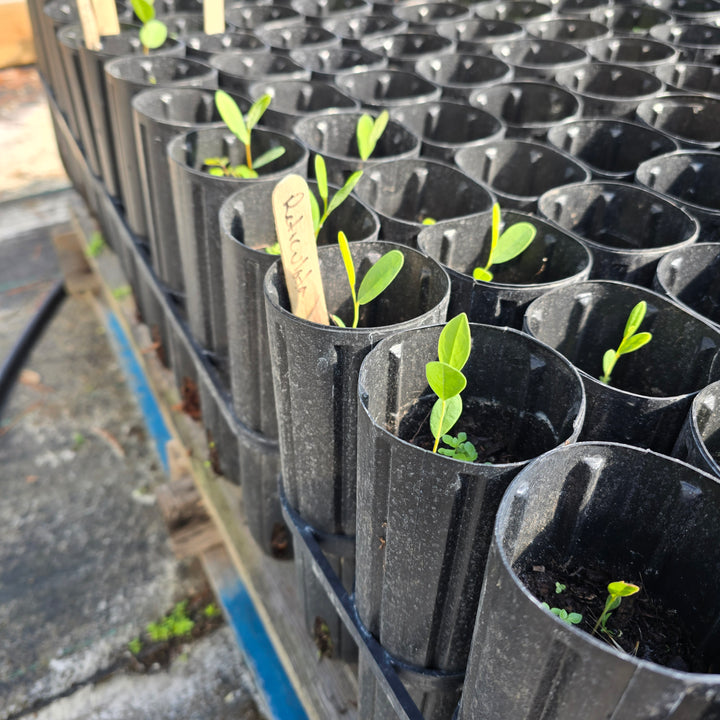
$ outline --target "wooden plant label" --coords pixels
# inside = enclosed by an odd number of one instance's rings
[[[224,0],[204,0],[204,32],[207,34],[219,34],[224,33],[225,29],[224,6]]]
[[[297,174],[291,174],[277,184],[272,195],[273,212],[285,278],[293,314],[320,324],[329,325],[329,318],[322,283],[309,199],[310,190],[305,180]]]
[[[97,21],[99,36],[116,35],[120,33],[120,28],[115,0],[92,0],[92,3]]]
[[[77,8],[81,23],[85,45],[90,50],[98,50],[101,48],[99,28],[95,12],[91,0],[77,0]]]

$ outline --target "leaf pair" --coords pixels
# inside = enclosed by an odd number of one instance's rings
[[[648,343],[652,338],[652,334],[648,332],[636,333],[644,319],[647,309],[647,303],[641,300],[630,312],[623,334],[622,341],[616,350],[610,349],[605,352],[603,356],[603,375],[599,378],[602,383],[610,384],[611,374],[615,365],[620,356],[634,352]]]
[[[475,280],[490,282],[494,276],[490,270],[490,266],[508,262],[521,254],[532,242],[536,234],[536,229],[530,222],[522,222],[513,224],[500,235],[500,225],[501,221],[499,204],[494,203],[492,211],[491,249],[485,268],[474,268],[473,275]]]
[[[380,138],[385,130],[389,120],[389,115],[387,110],[383,110],[375,120],[368,114],[363,114],[358,121],[356,128],[356,135],[358,151],[361,160],[365,161],[371,156]]]
[[[437,453],[467,462],[473,462],[477,459],[478,455],[477,451],[473,443],[467,439],[467,433],[461,432],[455,437],[447,434],[442,436],[441,441],[450,447],[446,448],[439,448]]]
[[[461,313],[446,324],[440,335],[438,343],[438,360],[426,363],[426,377],[431,388],[438,398],[433,407],[430,419],[431,432],[435,438],[433,452],[437,452],[440,439],[454,426],[462,413],[462,400],[460,394],[466,387],[467,380],[461,371],[469,358],[471,346],[471,337],[467,314]]]
[[[354,312],[352,328],[357,328],[359,320],[359,308],[375,299],[392,283],[404,265],[404,255],[398,250],[391,250],[379,258],[370,268],[361,281],[360,286],[356,293],[356,274],[348,241],[344,233],[340,231],[338,235],[338,243],[350,286]],[[338,316],[332,315],[334,323],[342,328],[347,326]]]
[[[319,203],[311,192],[309,196],[314,229],[316,238],[330,214],[334,211],[347,199],[362,175],[362,171],[357,171],[352,174],[345,183],[335,194],[330,201],[326,165],[322,155],[316,154],[314,159],[316,181],[318,186],[318,192],[323,203],[323,210],[321,214]]]
[[[167,38],[168,33],[166,25],[155,18],[155,11],[153,2],[148,0],[131,0],[133,10],[138,18],[142,22],[142,27],[139,32],[139,39],[146,51],[157,48],[163,45]]]
[[[597,630],[599,626],[603,632],[610,634],[610,632],[607,628],[606,625],[611,613],[619,606],[623,597],[628,597],[638,593],[640,589],[637,585],[623,581],[616,581],[611,583],[607,586],[608,594],[603,612],[597,621],[593,629],[593,635]]]

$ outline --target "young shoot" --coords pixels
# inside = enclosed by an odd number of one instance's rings
[[[338,243],[350,286],[354,312],[351,328],[358,328],[360,306],[369,303],[382,293],[393,281],[400,271],[404,263],[404,255],[398,250],[391,250],[379,258],[370,268],[364,277],[356,292],[356,275],[348,241],[342,230],[338,234]],[[346,327],[345,323],[335,315],[330,316],[338,327]]]
[[[251,142],[251,136],[252,130],[258,123],[270,104],[272,97],[267,94],[260,97],[250,108],[248,113],[244,116],[234,99],[223,90],[217,90],[215,94],[215,105],[222,119],[233,134],[238,138],[245,148],[246,164],[231,165],[227,157],[205,158],[204,163],[209,169],[210,175],[235,177],[249,179],[258,177],[257,170],[267,165],[282,156],[285,152],[285,147],[277,146],[270,149],[256,158],[252,157]]]
[[[148,55],[150,50],[159,48],[165,43],[168,33],[166,25],[155,17],[155,10],[153,0],[131,0],[131,4],[134,12],[142,24],[139,33],[139,39],[143,46],[143,53]]]
[[[470,355],[471,343],[470,329],[466,313],[461,313],[446,324],[440,335],[438,343],[438,360],[426,363],[426,377],[431,388],[438,398],[432,409],[430,417],[430,427],[435,440],[432,452],[437,452],[440,440],[449,433],[462,414],[462,401],[460,393],[465,389],[467,382],[462,370]]]
[[[582,614],[573,612],[568,613],[566,610],[557,608],[556,607],[550,608],[547,603],[542,603],[542,607],[549,611],[570,625],[576,625],[582,622]]]
[[[371,156],[389,121],[389,114],[387,110],[383,110],[375,120],[368,114],[363,114],[358,121],[356,128],[356,133],[358,152],[361,160],[365,161]]]
[[[647,306],[646,301],[640,301],[631,311],[625,326],[622,340],[617,350],[609,349],[604,353],[602,362],[603,368],[603,375],[598,379],[603,383],[610,384],[611,374],[619,357],[635,351],[650,342],[652,334],[648,332],[636,333],[646,314]]]
[[[473,275],[474,280],[489,282],[493,280],[494,275],[490,270],[491,266],[507,262],[519,256],[532,242],[536,234],[536,229],[530,222],[522,222],[516,223],[506,228],[504,232],[500,235],[500,207],[496,202],[492,209],[491,247],[485,267],[474,268]]]
[[[619,607],[622,598],[631,596],[639,592],[640,588],[636,585],[622,581],[611,582],[608,586],[608,595],[603,612],[598,619],[593,628],[592,634],[595,634],[599,628],[604,633],[611,635],[611,631],[607,629],[606,624],[612,612]]]
[[[439,448],[437,453],[456,459],[468,462],[473,462],[477,459],[478,455],[477,451],[472,442],[467,440],[467,434],[463,432],[459,432],[456,438],[448,434],[442,436],[441,441],[450,447],[446,448]]]
[[[362,175],[362,171],[355,171],[331,199],[329,199],[329,194],[326,165],[322,155],[316,154],[314,162],[316,180],[320,197],[323,203],[322,214],[318,202],[311,192],[309,196],[314,229],[316,238],[330,214],[340,206],[350,194]]]

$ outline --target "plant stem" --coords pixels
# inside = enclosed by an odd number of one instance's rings
[[[439,425],[439,428],[442,429],[443,425],[444,418],[446,410],[446,403],[443,399],[441,402],[441,413]],[[433,449],[433,453],[436,453],[438,448],[440,439],[440,434],[435,439]]]
[[[358,327],[359,317],[359,311],[360,305],[353,298],[354,308],[354,315],[352,328],[356,328]]]
[[[249,143],[245,145],[246,157],[246,164],[248,168],[248,169],[253,170],[251,150],[250,143]]]

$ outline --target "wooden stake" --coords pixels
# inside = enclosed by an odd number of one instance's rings
[[[292,311],[297,316],[320,324],[329,325],[329,320],[321,277],[309,197],[310,191],[305,180],[298,175],[291,174],[278,183],[273,192],[272,200],[276,231],[281,252],[282,263]]]
[[[100,36],[115,35],[120,34],[120,28],[115,0],[91,0],[96,15],[99,34]]]
[[[81,23],[85,45],[90,50],[99,50],[101,47],[100,36],[97,19],[95,13],[91,0],[77,0],[77,8]]]
[[[207,34],[222,34],[225,30],[224,5],[224,0],[204,0],[204,32]]]

